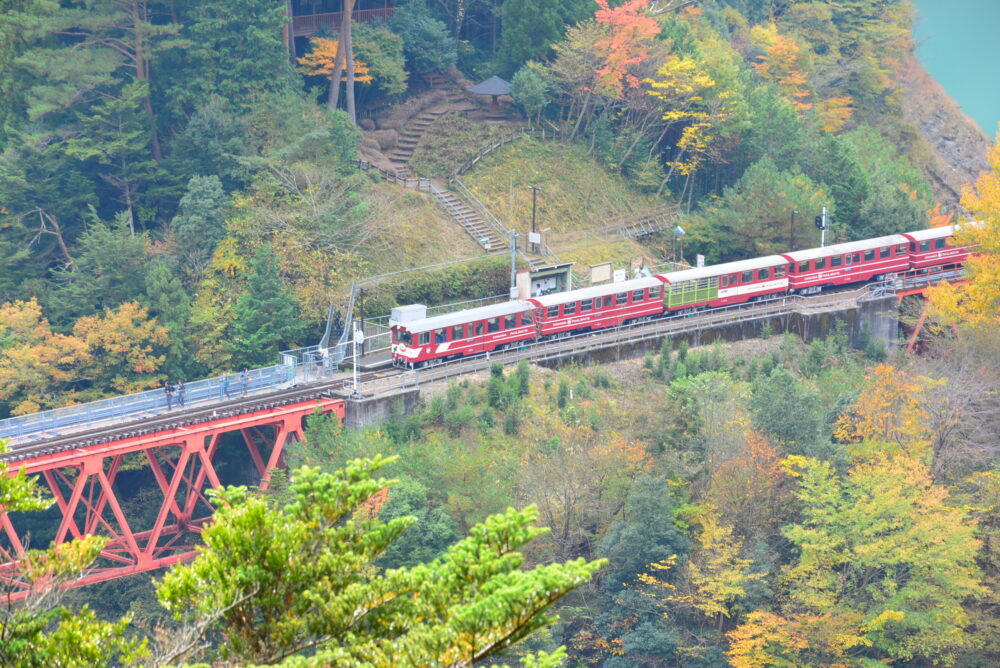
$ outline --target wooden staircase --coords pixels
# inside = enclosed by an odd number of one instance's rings
[[[506,240],[467,203],[447,189],[437,184],[432,183],[431,193],[442,208],[478,243],[490,254],[495,254],[508,252],[509,246]]]

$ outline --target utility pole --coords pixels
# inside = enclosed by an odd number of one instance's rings
[[[795,250],[794,235],[794,229],[797,210],[793,210],[791,213],[790,222],[789,247],[790,252]]]
[[[826,235],[828,226],[827,211],[827,207],[824,205],[822,213],[821,243],[821,247],[825,247],[826,241]]]
[[[517,233],[512,227],[510,231],[511,267],[511,294],[513,295],[516,288],[516,254],[517,250],[516,243]]]
[[[362,333],[364,332],[365,316],[364,300],[365,290],[363,287],[359,289],[359,300],[360,322],[360,329]],[[364,355],[364,341],[362,336],[360,343],[360,349],[361,355]],[[354,340],[358,340],[356,336]]]
[[[542,188],[532,185],[527,187],[532,190],[532,207],[531,230],[532,235],[536,235],[536,216],[537,192]],[[539,253],[539,248],[537,243],[532,243],[532,251],[535,255]]]

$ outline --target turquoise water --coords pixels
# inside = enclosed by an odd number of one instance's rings
[[[917,55],[923,65],[970,117],[974,119],[992,139],[997,136],[1000,119],[1000,0],[914,0],[919,15],[914,29],[918,46]]]

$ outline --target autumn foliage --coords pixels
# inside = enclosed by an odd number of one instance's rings
[[[335,72],[335,67],[338,48],[338,40],[333,39],[316,37],[311,40],[313,47],[309,53],[297,60],[300,66],[299,70],[305,74],[326,77],[332,80]],[[359,83],[370,83],[373,78],[366,63],[355,58],[354,62],[355,74],[355,81]],[[340,81],[346,81],[346,73],[342,73]]]
[[[597,47],[605,53],[605,60],[597,72],[602,94],[617,98],[622,96],[625,86],[637,88],[641,81],[629,70],[649,58],[648,42],[660,32],[660,27],[655,20],[645,15],[649,7],[649,0],[631,0],[614,8],[609,7],[608,0],[596,0],[600,8],[596,13],[597,23],[608,25],[609,33],[597,42]]]

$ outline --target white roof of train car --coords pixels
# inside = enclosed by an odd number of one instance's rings
[[[466,323],[514,314],[533,309],[532,305],[522,301],[508,301],[502,303],[469,309],[402,323],[397,326],[411,333],[419,333]]]
[[[954,235],[954,226],[950,225],[937,228],[934,228],[904,233],[905,236],[915,241],[921,241],[940,238],[941,237]]]
[[[659,286],[663,283],[655,277],[643,277],[645,278],[632,279],[624,281],[557,293],[531,298],[531,300],[543,307],[551,306],[619,293]]]
[[[859,241],[843,243],[820,248],[815,248],[789,252],[784,255],[795,262],[801,262],[819,258],[874,249],[889,246],[909,243],[905,237],[897,234]]]
[[[787,263],[786,259],[777,255],[772,255],[759,258],[726,263],[662,274],[662,277],[672,284],[705,278],[782,265]]]

